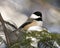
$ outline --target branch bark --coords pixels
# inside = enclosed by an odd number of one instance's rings
[[[5,24],[1,14],[0,15],[0,21],[1,21],[4,32],[6,39],[8,47],[9,45],[10,47],[10,41],[8,32],[9,32],[5,26]]]

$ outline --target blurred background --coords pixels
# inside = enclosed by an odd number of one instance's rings
[[[25,21],[26,23],[26,21],[31,14],[36,11],[38,11],[42,12],[43,18],[43,26],[49,30],[51,32],[60,33],[60,0],[0,0],[0,13],[1,13],[4,20],[8,21],[16,26],[17,26],[17,28],[23,24]]]

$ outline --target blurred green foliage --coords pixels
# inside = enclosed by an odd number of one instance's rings
[[[26,31],[22,32],[23,33],[22,37],[23,39],[15,43],[8,48],[33,48],[31,45],[31,41],[32,43],[31,38],[26,39],[26,37],[33,37],[40,40],[38,41],[44,43],[42,44],[47,43],[49,44],[47,45],[52,46],[49,48],[54,48],[56,47],[52,45],[52,42],[56,41],[60,46],[60,36],[59,38],[60,34],[54,33],[49,33],[48,31],[44,30],[39,32],[37,31],[28,31],[30,32]],[[47,44],[45,44],[45,45],[46,45]]]

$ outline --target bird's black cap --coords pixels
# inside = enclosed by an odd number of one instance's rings
[[[37,11],[32,14],[34,14],[38,16],[42,17],[42,13],[38,11]]]

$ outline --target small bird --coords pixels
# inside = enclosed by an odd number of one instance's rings
[[[42,26],[43,26],[42,13],[38,11],[35,12],[31,14],[31,15],[26,22],[22,24],[19,28],[13,31],[14,32],[15,32],[22,29],[28,31],[42,31],[43,30]]]
[[[30,20],[33,20],[29,22],[29,21],[23,24],[24,25],[20,27],[23,27],[24,30],[31,31],[42,31],[43,22],[42,19],[42,13],[38,11],[36,12],[35,12],[30,16]]]

